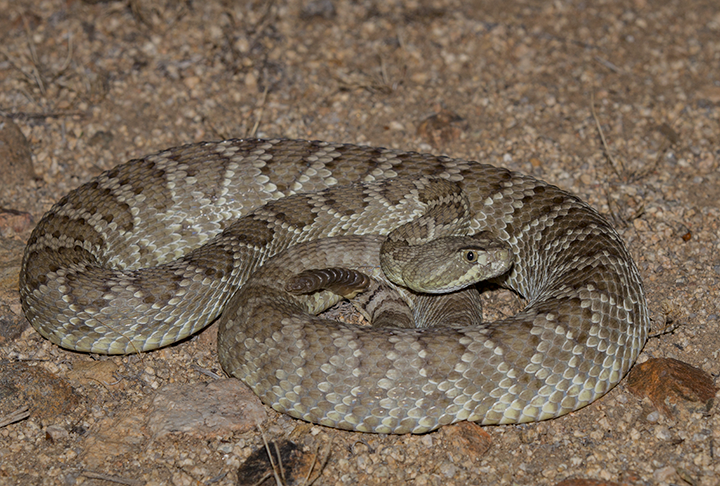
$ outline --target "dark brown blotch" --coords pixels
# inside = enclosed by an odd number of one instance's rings
[[[266,207],[273,215],[275,219],[292,227],[297,228],[303,228],[310,225],[314,222],[315,215],[312,211],[314,206],[310,199],[304,196],[299,197],[293,197],[285,198],[271,202]]]
[[[276,233],[266,220],[253,216],[249,216],[240,220],[236,223],[228,227],[223,233],[223,237],[231,238],[239,243],[251,246],[262,247],[268,244],[273,238]]]
[[[94,247],[99,247],[103,245],[103,240],[100,234],[96,232],[94,228],[83,218],[73,219],[66,216],[56,216],[45,221],[44,233],[51,234],[54,238],[58,239],[65,236],[72,240],[77,241],[89,242]]]
[[[331,211],[344,216],[352,216],[356,214],[362,214],[368,204],[366,195],[362,186],[355,185],[351,186],[333,188],[323,199],[323,203]]]

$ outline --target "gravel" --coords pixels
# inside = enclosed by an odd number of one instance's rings
[[[61,195],[117,163],[174,145],[214,139],[251,136],[320,139],[433,152],[474,159],[522,171],[578,194],[613,221],[639,264],[657,331],[670,324],[676,330],[651,338],[639,360],[666,356],[694,365],[716,379],[720,374],[720,295],[720,10],[716,1],[662,2],[608,0],[603,2],[446,0],[378,2],[367,0],[237,2],[0,0],[0,114],[14,120],[30,143],[36,180],[0,187],[0,207],[29,212],[37,220]],[[484,428],[492,443],[486,453],[459,444],[452,429],[423,436],[376,436],[336,431],[299,422],[268,410],[262,429],[268,440],[291,438],[307,451],[332,450],[315,484],[451,485],[482,484],[552,485],[570,477],[628,484],[720,484],[718,406],[687,405],[685,412],[668,418],[626,390],[624,382],[604,398],[577,413],[546,423]],[[0,428],[0,481],[9,484],[108,484],[106,477],[129,484],[235,484],[239,465],[264,443],[258,429],[208,436],[173,433],[153,441],[145,428],[152,398],[167,384],[195,386],[223,374],[215,355],[212,330],[176,346],[140,356],[107,358],[62,351],[28,328],[16,341],[0,341],[0,360],[25,360],[69,382],[82,399],[70,414],[29,419]],[[71,378],[77,362],[113,361],[115,381],[81,382]],[[1,303],[20,314],[16,288],[4,284]],[[513,301],[500,294],[490,298],[501,311]],[[2,247],[29,236],[23,233],[0,239]]]

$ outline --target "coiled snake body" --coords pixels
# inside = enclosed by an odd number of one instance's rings
[[[42,335],[67,349],[114,354],[146,351],[175,342],[200,330],[219,316],[231,296],[267,259],[297,243],[347,235],[383,235],[420,215],[429,204],[421,190],[397,189],[390,179],[432,177],[456,182],[470,201],[469,234],[488,232],[511,249],[514,265],[497,281],[527,298],[527,308],[510,318],[477,326],[434,327],[426,329],[362,328],[330,321],[303,321],[287,315],[274,320],[259,314],[241,326],[231,311],[222,317],[219,353],[225,370],[245,380],[268,405],[301,419],[345,429],[389,433],[425,432],[464,419],[486,424],[518,423],[554,418],[587,405],[613,387],[630,368],[647,339],[648,311],[638,270],[618,235],[596,211],[569,193],[525,175],[471,161],[374,148],[289,140],[231,140],[183,146],[123,164],[68,194],[45,215],[28,242],[20,278],[21,301],[27,318]],[[243,304],[234,298],[232,312]],[[370,183],[332,189],[356,182]],[[256,293],[243,299],[264,297]]]

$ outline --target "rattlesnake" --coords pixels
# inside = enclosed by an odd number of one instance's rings
[[[518,423],[552,418],[580,408],[606,393],[627,373],[647,339],[648,315],[640,274],[620,238],[603,217],[577,197],[534,178],[478,162],[376,148],[315,142],[278,140],[233,140],[178,147],[121,165],[66,195],[45,215],[32,234],[24,256],[20,280],[21,300],[26,317],[43,336],[68,349],[113,354],[146,351],[181,340],[216,319],[232,295],[268,258],[298,243],[346,235],[383,235],[420,215],[428,203],[415,191],[398,191],[389,179],[431,177],[455,182],[468,197],[472,216],[467,227],[470,234],[486,231],[509,246],[514,264],[497,282],[527,298],[527,308],[511,318],[478,326],[422,329],[359,328],[339,323],[316,326],[284,318],[280,322],[248,321],[246,329],[238,330],[235,317],[226,312],[221,326],[220,358],[229,373],[243,377],[267,403],[294,416],[339,428],[388,433],[423,432],[464,419],[486,424]],[[340,185],[363,182],[334,191]]]

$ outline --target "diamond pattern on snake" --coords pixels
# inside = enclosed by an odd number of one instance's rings
[[[550,419],[581,408],[607,393],[628,372],[648,338],[648,312],[639,272],[620,237],[603,217],[574,195],[526,175],[474,161],[377,148],[297,140],[226,140],[178,147],[122,164],[66,195],[41,219],[28,242],[19,281],[24,314],[40,334],[63,348],[94,353],[123,354],[149,351],[182,340],[220,318],[219,359],[227,373],[246,382],[266,404],[291,416],[330,427],[376,433],[423,433],[464,419],[484,424],[511,424]],[[481,322],[472,283],[486,278],[525,297],[528,306],[514,316],[496,322]],[[313,315],[344,297],[352,298],[374,325],[358,327]],[[388,295],[387,304],[375,298],[378,294]]]

